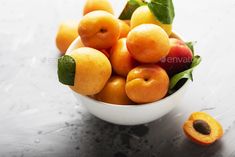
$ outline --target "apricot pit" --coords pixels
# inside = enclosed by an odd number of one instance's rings
[[[206,122],[202,120],[195,120],[193,123],[193,125],[194,129],[200,133],[205,135],[209,135],[211,133],[211,129],[207,122]]]

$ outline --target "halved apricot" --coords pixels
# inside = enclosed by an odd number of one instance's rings
[[[211,116],[208,114],[204,112],[196,112],[192,113],[188,120],[184,123],[183,128],[185,134],[194,142],[201,145],[209,145],[213,143],[217,140],[222,137],[223,133],[223,129],[220,123]]]

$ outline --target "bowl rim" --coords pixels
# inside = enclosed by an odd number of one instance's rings
[[[143,107],[153,105],[159,103],[161,103],[170,99],[179,93],[190,83],[190,79],[187,79],[185,83],[175,92],[174,93],[163,98],[157,101],[151,102],[150,103],[136,104],[133,105],[129,104],[127,105],[115,104],[99,101],[88,96],[84,95],[82,95],[73,91],[72,91],[73,93],[85,98],[96,103],[107,106],[107,105],[110,106],[118,108],[130,108]],[[75,48],[78,41],[80,37],[78,36],[71,44],[67,50],[65,54],[67,54],[71,53],[74,48]],[[172,34],[168,37],[176,38],[183,41],[181,37],[181,36],[174,32],[172,32]]]

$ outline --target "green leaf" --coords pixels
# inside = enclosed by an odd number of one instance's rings
[[[128,0],[128,1],[120,16],[119,15],[119,19],[123,20],[127,20],[131,19],[131,17],[133,13],[136,9],[142,5],[146,4],[141,0]]]
[[[149,8],[155,16],[161,23],[166,24],[172,24],[175,16],[174,7],[172,0],[151,0],[150,4],[149,2],[148,5]]]
[[[193,77],[192,74],[193,70],[196,66],[200,64],[201,60],[201,57],[199,56],[194,56],[192,63],[190,67],[190,69],[184,71],[174,75],[171,79],[170,82],[170,90],[172,90],[181,79],[185,78],[189,79],[193,81]]]
[[[191,41],[189,42],[185,42],[185,43],[191,50],[194,56],[194,43],[196,43]]]
[[[60,82],[66,85],[70,85],[73,86],[74,84],[74,80],[76,67],[76,63],[74,59],[70,56],[66,55],[63,56],[58,59],[58,77]]]
[[[192,63],[190,67],[190,68],[194,68],[198,65],[199,65],[201,61],[201,57],[197,55],[198,56],[194,56],[193,59]]]

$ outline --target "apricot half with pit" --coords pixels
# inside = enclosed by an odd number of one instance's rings
[[[184,131],[186,135],[190,139],[194,142],[201,145],[209,145],[213,143],[220,138],[223,134],[223,129],[219,122],[213,118],[213,117],[208,114],[204,112],[194,112],[196,113],[192,113],[188,120],[184,123],[183,128]]]

